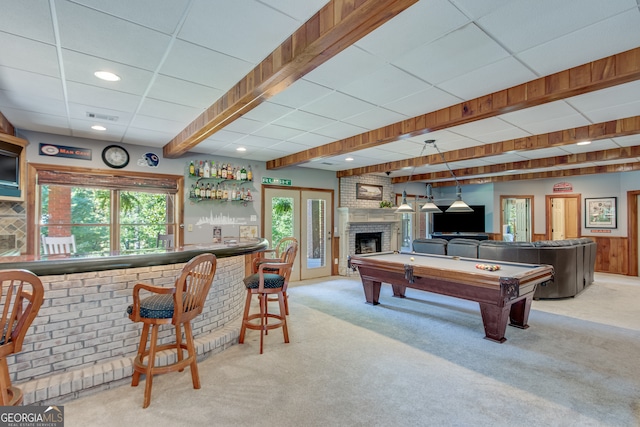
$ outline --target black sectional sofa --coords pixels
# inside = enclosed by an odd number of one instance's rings
[[[530,242],[480,241],[469,239],[453,239],[449,241],[437,239],[416,239],[413,243],[413,250],[419,253],[444,254],[448,255],[489,260],[518,262],[532,264],[545,264],[554,266],[554,280],[544,286],[538,286],[534,295],[534,299],[555,299],[573,297],[593,283],[596,254],[596,243],[592,239],[586,238],[563,240]]]

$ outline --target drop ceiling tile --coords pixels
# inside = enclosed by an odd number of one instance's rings
[[[295,111],[295,109],[276,104],[269,102],[265,102],[243,115],[244,118],[252,120],[266,124],[279,119]]]
[[[163,75],[157,75],[149,89],[146,97],[200,109],[201,111],[209,107],[219,98],[224,94],[221,90],[210,87]]]
[[[174,138],[175,134],[167,133],[146,129],[130,128],[127,129],[124,137],[121,142],[136,145],[143,145],[149,147],[154,147],[161,148]]]
[[[636,9],[594,24],[590,26],[550,41],[517,54],[519,58],[541,76],[545,76],[554,73],[637,47],[640,43],[640,31],[635,31],[640,25],[640,15]],[[551,62],[549,58],[555,58]]]
[[[55,42],[55,37],[53,27],[53,21],[50,11],[50,6],[48,2],[32,2],[26,7],[19,7],[11,8],[10,12],[5,10],[0,15],[0,33],[10,33],[33,40],[46,43],[53,45]],[[7,45],[0,43],[3,47],[3,55]]]
[[[501,119],[518,127],[531,134],[536,135],[593,124],[563,100],[554,102],[506,114],[500,116]]]
[[[303,145],[307,147],[315,147],[333,142],[335,138],[332,138],[314,133],[306,132],[298,136],[290,138],[289,140],[298,144]]]
[[[328,3],[328,0],[305,0],[304,2],[285,0],[263,0],[262,2],[278,10],[283,13],[288,15],[301,22],[305,22]]]
[[[454,96],[436,87],[431,87],[427,89],[383,105],[384,107],[410,117],[413,117],[435,111],[453,105],[460,103],[463,99]]]
[[[350,154],[355,159],[365,158],[370,159],[375,159],[377,163],[384,163],[399,160],[403,160],[409,158],[408,154],[391,149],[387,149],[386,145],[381,148],[371,148],[360,150]]]
[[[372,130],[408,119],[408,117],[380,107],[376,107],[343,120],[344,122],[367,129]]]
[[[488,163],[493,164],[508,163],[526,161],[528,159],[518,153],[504,153],[497,155],[488,157],[481,159]]]
[[[332,93],[333,90],[315,83],[308,81],[304,79],[300,79],[287,88],[287,90],[281,92],[270,98],[268,102],[295,109],[302,107]]]
[[[252,0],[247,0],[240,2],[226,2],[223,8],[216,2],[197,0],[193,2],[185,21],[178,34],[178,38],[243,60],[254,64],[258,64],[299,27],[302,23],[283,13],[260,2]],[[240,28],[244,34],[239,36]]]
[[[43,132],[62,135],[70,135],[70,132],[68,128],[68,119],[62,115],[43,114],[36,112],[31,112],[10,108],[3,108],[2,113],[12,124],[15,128],[29,130],[32,126],[36,125],[39,130],[38,132]]]
[[[247,135],[241,133],[233,132],[224,129],[215,133],[204,141],[214,141],[218,143],[223,142],[227,144],[233,143]]]
[[[61,115],[65,110],[65,105],[63,101],[59,99],[48,98],[41,96],[26,95],[21,92],[15,92],[0,90],[0,112],[5,108],[21,109],[19,110],[32,111],[46,114]]]
[[[588,145],[578,145],[576,144],[566,145],[562,147],[563,150],[574,154],[596,151],[611,149],[619,148],[617,144],[613,140],[609,139],[604,139],[595,141]]]
[[[70,102],[92,106],[98,108],[96,100],[99,100],[101,108],[131,112],[135,111],[140,101],[140,97],[122,92],[111,91],[103,88],[72,82],[68,82],[67,87],[68,98]]]
[[[355,46],[350,46],[340,53],[307,74],[304,79],[329,88],[338,89],[351,82],[386,65],[384,60],[369,53]]]
[[[103,131],[97,131],[90,128],[96,123],[88,119],[87,120],[75,119],[71,119],[70,122],[71,128],[74,136],[100,140],[112,140],[121,141],[127,129],[126,125],[112,123],[106,124],[107,130]]]
[[[469,0],[450,0],[450,2],[460,9],[468,17],[473,20],[477,20],[482,17],[489,14],[513,1],[514,0],[491,0],[487,1]]]
[[[621,159],[619,160],[599,161],[593,162],[593,164],[597,166],[616,165],[620,165],[622,164],[635,162],[635,160],[633,159]]]
[[[262,137],[255,135],[245,135],[234,142],[246,147],[268,148],[277,144],[281,142],[280,140],[270,138]]]
[[[72,119],[85,120],[91,120],[95,124],[107,125],[110,124],[125,125],[129,123],[133,117],[133,113],[93,106],[93,105],[80,104],[76,103],[69,103],[69,114]],[[109,116],[112,120],[107,119],[103,117],[98,117],[90,118],[86,113],[91,113],[98,114],[102,116]]]
[[[10,92],[17,96],[23,95],[37,97],[44,97],[52,99],[64,100],[64,96],[62,82],[60,79],[54,77],[0,66],[0,89]]]
[[[314,133],[331,137],[337,140],[342,139],[363,133],[367,131],[367,129],[352,125],[347,123],[339,122],[333,122],[332,124],[322,127],[315,129]]]
[[[518,85],[526,81],[534,80],[537,76],[513,57],[508,57],[482,67],[473,70],[461,76],[443,82],[438,85],[439,88],[457,97],[465,99],[472,99]]]
[[[393,142],[377,147],[378,150],[382,150],[386,152],[390,152],[397,153],[404,155],[404,158],[413,157],[419,156],[421,152],[425,155],[429,154],[429,150],[433,150],[433,148],[425,146],[424,142],[416,141],[408,139],[404,139]]]
[[[2,55],[0,55],[0,66],[9,67],[13,69],[28,71],[39,74],[55,77],[60,77],[59,63],[55,46],[31,40],[0,32],[0,46],[2,46]]]
[[[612,138],[613,140],[618,146],[623,147],[627,147],[640,145],[640,134],[635,134],[637,135],[632,135],[621,137]]]
[[[128,0],[111,0],[107,2],[100,0],[74,0],[74,2],[118,17],[168,34],[175,32],[180,20],[189,4],[189,0],[174,0],[170,1],[154,2],[154,6],[151,10],[145,2],[132,2]]]
[[[480,120],[449,128],[449,131],[470,138],[483,142],[494,142],[526,136],[527,133],[498,118],[494,117],[489,119]],[[506,136],[508,135],[515,135],[513,136]]]
[[[630,83],[570,98],[566,101],[580,111],[588,118],[595,123],[635,116],[640,114],[640,81],[636,81]]]
[[[430,85],[389,64],[349,84],[342,87],[340,91],[352,96],[371,103],[375,105],[381,105],[392,102],[420,91],[428,89]]]
[[[526,150],[518,151],[517,154],[522,157],[526,159],[538,159],[551,157],[562,156],[569,154],[569,152],[560,147],[552,147],[548,148],[532,150]]]
[[[279,157],[287,156],[289,153],[283,151],[275,150],[270,148],[268,149],[249,150],[244,154],[238,155],[235,151],[229,150],[221,151],[221,153],[225,153],[229,157],[240,157],[246,159],[257,161],[269,161]]]
[[[250,119],[244,117],[240,117],[240,118],[232,122],[224,129],[228,131],[240,133],[245,135],[253,133],[264,127],[266,125],[262,122]]]
[[[149,70],[155,70],[159,65],[171,40],[170,36],[113,16],[93,10],[71,2],[57,2],[55,5],[57,13],[61,47],[83,53],[90,54],[96,51],[96,46],[100,46],[100,56],[110,60]],[[104,42],[109,39],[109,43]]]
[[[290,154],[300,152],[305,150],[309,147],[289,141],[279,141],[268,147],[280,151],[285,152]]]
[[[402,55],[423,44],[433,41],[446,34],[469,23],[469,19],[448,1],[444,0],[422,0],[408,8],[392,20],[386,23],[379,29],[369,34],[355,44],[365,50],[390,62]]]
[[[300,130],[276,125],[269,124],[252,133],[255,135],[280,140],[288,140],[296,137],[305,133],[305,132]],[[296,144],[305,149],[308,147],[298,144]]]
[[[374,108],[374,105],[363,101],[354,97],[338,92],[332,92],[332,93],[313,102],[304,106],[303,111],[337,120],[341,120],[367,110]]]
[[[508,56],[508,52],[497,43],[491,39],[475,25],[470,24],[449,34],[434,42],[416,48],[394,61],[394,65],[432,84],[436,84],[467,73],[473,70],[500,60]]]
[[[131,121],[130,126],[135,128],[152,130],[154,131],[176,135],[184,128],[181,122],[174,121],[161,118],[145,116],[138,113]]]
[[[153,117],[155,117],[178,121],[182,122],[184,128],[184,123],[188,123],[192,121],[201,114],[204,110],[179,104],[171,103],[149,98],[145,98],[137,113]]]
[[[211,87],[226,92],[250,71],[254,68],[253,64],[240,59],[180,40],[175,40],[164,62],[158,71],[162,74]]]
[[[331,124],[336,121],[326,117],[324,117],[303,111],[296,110],[273,121],[273,123],[281,126],[308,131],[314,130]]]
[[[505,4],[494,12],[484,16],[478,20],[478,24],[498,40],[508,49],[513,52],[519,52],[573,32],[621,12],[630,8],[630,0],[611,0],[604,8],[600,0],[566,0],[559,2],[551,0],[533,1],[517,0]]]

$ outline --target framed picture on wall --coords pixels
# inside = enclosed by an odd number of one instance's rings
[[[379,185],[375,185],[356,183],[356,199],[380,201],[383,200],[383,186]]]
[[[617,228],[617,197],[606,197],[604,198],[585,198],[585,228]]]

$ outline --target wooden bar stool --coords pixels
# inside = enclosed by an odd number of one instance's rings
[[[194,390],[200,388],[195,347],[192,332],[191,321],[201,313],[215,274],[217,262],[214,254],[201,254],[190,260],[184,267],[174,287],[164,287],[141,283],[136,284],[133,291],[133,303],[127,310],[130,320],[143,323],[143,327],[138,351],[133,363],[132,387],[138,385],[141,373],[146,375],[146,381],[143,408],[148,407],[150,403],[153,375],[176,371],[182,371],[186,366],[190,366]],[[159,326],[165,324],[171,324],[175,326],[176,342],[162,345],[157,344]],[[177,361],[168,365],[156,366],[156,353],[163,350],[172,350],[176,352]],[[143,289],[155,295],[141,299],[139,294]],[[146,347],[150,328],[151,336],[148,351]],[[182,340],[182,326],[184,326],[185,344]],[[187,358],[182,354],[186,348]]]
[[[283,328],[284,343],[289,342],[286,314],[286,309],[284,292],[287,286],[298,247],[297,243],[292,242],[286,250],[282,259],[275,262],[264,262],[259,265],[258,272],[247,277],[243,281],[247,289],[247,293],[241,329],[238,343],[244,343],[246,329],[260,330],[260,355],[263,351],[264,336],[270,329]],[[279,313],[269,313],[267,304],[269,295],[276,295],[279,303]],[[249,314],[253,294],[259,296],[259,313]],[[277,323],[269,323],[269,319],[275,319]],[[254,321],[259,318],[259,323]]]
[[[277,243],[273,249],[270,249],[260,252],[257,257],[253,259],[252,266],[252,273],[258,273],[258,269],[261,264],[267,262],[284,262],[283,258],[288,247],[294,243],[298,245],[297,239],[293,237],[284,237]],[[285,312],[288,316],[289,314],[287,287],[285,284],[283,291],[285,306]],[[268,298],[268,301],[277,301],[277,297]],[[272,271],[265,271],[271,274]]]
[[[12,386],[6,357],[21,351],[23,340],[31,324],[36,317],[44,299],[44,289],[42,283],[38,277],[29,271],[23,270],[4,270],[0,272],[1,300],[2,311],[0,315],[0,330],[2,334],[0,341],[0,406],[12,406],[21,404],[23,400],[23,393],[18,387]]]

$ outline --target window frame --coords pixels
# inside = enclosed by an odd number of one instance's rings
[[[162,181],[165,185],[167,181],[175,183],[175,202],[173,207],[175,222],[175,245],[180,247],[184,244],[182,227],[184,214],[184,176],[180,175],[158,174],[153,174],[131,171],[119,171],[115,177],[113,171],[57,165],[29,163],[27,173],[28,177],[27,182],[27,254],[32,255],[39,253],[40,238],[39,233],[39,219],[40,193],[38,189],[38,174],[44,172],[78,174],[89,178],[93,177],[97,181],[107,179],[111,179],[115,181],[121,180],[127,182],[137,179],[144,180],[148,182]],[[141,191],[143,188],[127,188],[131,191]],[[88,186],[92,186],[89,181]]]

